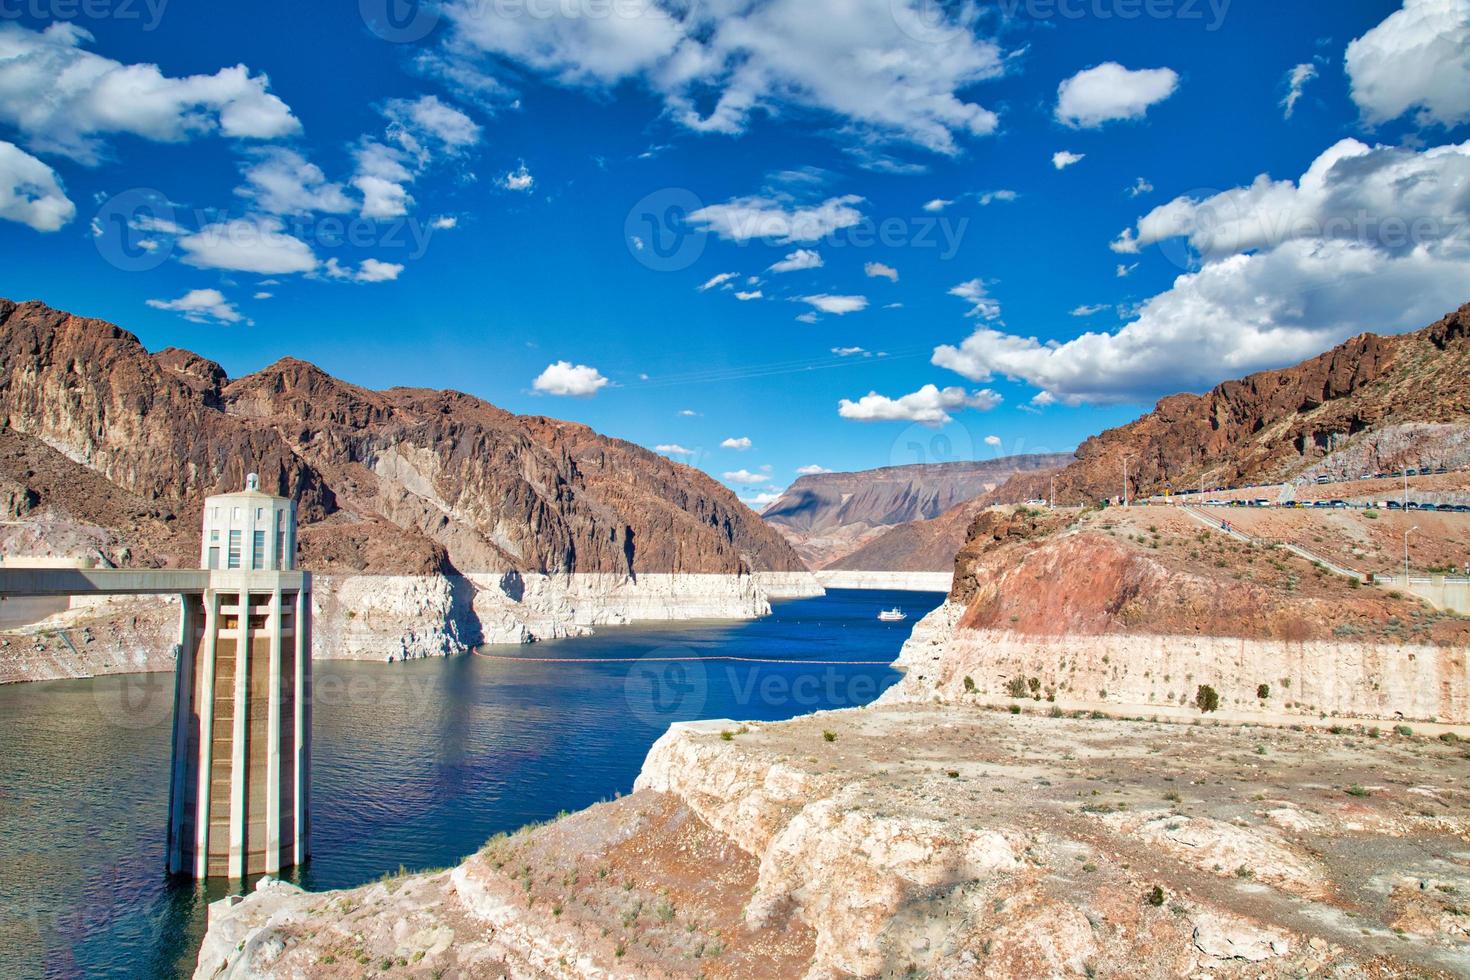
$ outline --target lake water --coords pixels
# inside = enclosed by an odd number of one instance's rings
[[[917,619],[939,605],[941,594],[833,591],[824,597],[778,603],[771,618],[741,623],[695,623],[600,629],[596,636],[516,648],[488,648],[487,655],[574,658],[586,663],[521,663],[470,656],[395,664],[322,662],[315,664],[313,858],[291,878],[311,890],[356,886],[402,866],[412,870],[453,865],[494,834],[629,792],[650,745],[671,721],[710,718],[776,721],[817,710],[867,704],[899,677],[886,666],[844,665],[837,661],[892,661]],[[157,674],[0,686],[0,976],[168,978],[191,975],[208,903],[227,894],[228,885],[169,880],[163,873],[170,751],[172,675]],[[897,605],[910,613],[907,623],[879,623],[877,611]],[[768,658],[788,663],[758,664],[706,659],[725,656]],[[635,663],[597,663],[597,658],[641,658]]]

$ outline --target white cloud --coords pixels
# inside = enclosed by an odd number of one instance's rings
[[[983,192],[978,195],[977,199],[982,206],[988,206],[993,203],[998,202],[1008,203],[1016,201],[1019,197],[1018,192],[1006,189],[1002,189],[994,191]]]
[[[1003,74],[1004,55],[994,43],[974,36],[980,11],[969,4],[935,22],[933,11],[918,0],[770,0],[764,3],[687,4],[676,0],[648,0],[631,17],[616,10],[596,12],[569,3],[547,8],[545,16],[505,17],[478,0],[452,0],[445,9],[454,27],[446,49],[450,54],[486,52],[510,59],[560,83],[607,90],[628,79],[640,79],[662,99],[675,122],[699,132],[742,133],[756,112],[777,112],[787,105],[826,111],[849,121],[859,136],[894,137],[944,153],[957,152],[956,137],[989,135],[999,124],[993,112],[960,96],[976,83]]]
[[[940,198],[936,198],[923,205],[923,210],[930,213],[936,213],[941,211],[954,203],[954,201]]]
[[[355,205],[347,196],[341,184],[327,181],[324,172],[296,151],[284,148],[269,148],[252,155],[250,164],[244,172],[246,184],[236,192],[251,199],[257,208],[272,214],[305,214],[314,212],[345,213],[355,209]]]
[[[1139,263],[1125,264],[1119,263],[1116,268],[1116,278],[1126,278],[1139,268]]]
[[[259,291],[253,294],[253,299],[258,300],[267,300],[273,298],[274,294],[268,291]]]
[[[784,273],[824,267],[824,263],[819,253],[814,250],[806,249],[797,249],[769,267],[767,271],[774,273]]]
[[[445,149],[460,150],[477,144],[481,137],[481,129],[470,117],[460,110],[444,103],[437,96],[427,95],[415,100],[393,99],[385,105],[384,114],[392,124],[414,135],[415,139],[432,138]]]
[[[741,242],[753,239],[765,239],[780,244],[817,241],[834,232],[861,223],[863,216],[853,205],[863,202],[862,196],[845,195],[811,206],[791,206],[774,198],[755,196],[737,198],[723,204],[707,206],[689,214],[689,220],[702,228],[730,240]]]
[[[200,323],[238,323],[246,318],[216,289],[195,289],[174,300],[149,299],[146,304],[155,309],[178,312],[191,322]]]
[[[214,74],[176,78],[165,76],[155,64],[125,64],[82,49],[93,37],[72,23],[56,22],[39,34],[10,23],[0,27],[0,121],[19,130],[25,143],[34,150],[64,154],[86,165],[97,165],[105,155],[104,136],[127,134],[158,142],[179,142],[216,132],[234,138],[271,139],[296,133],[300,127],[288,106],[269,91],[265,75],[252,75],[244,64],[221,69]]]
[[[987,435],[984,440],[985,444],[992,447],[1000,447],[1002,444],[1002,440],[999,436],[993,435]]]
[[[1108,62],[1079,73],[1061,83],[1058,90],[1057,121],[1074,128],[1097,128],[1110,121],[1142,118],[1150,107],[1170,97],[1176,90],[1179,80],[1178,74],[1169,68],[1130,70],[1115,62]]]
[[[865,296],[843,295],[818,294],[809,296],[800,297],[800,301],[809,304],[822,312],[834,315],[843,315],[864,310],[868,305],[868,300]]]
[[[796,321],[808,324],[814,324],[820,322],[820,318],[814,311],[808,311],[795,317]]]
[[[734,294],[737,300],[744,302],[749,301],[758,300],[763,298],[763,292],[758,289],[750,291],[738,291]]]
[[[678,444],[661,444],[655,447],[657,452],[668,455],[687,456],[685,457],[697,455],[697,451],[686,448]]]
[[[725,472],[721,475],[726,482],[743,486],[752,486],[769,483],[771,479],[770,475],[762,473],[753,473],[745,469]]]
[[[703,292],[726,284],[739,277],[737,272],[725,272],[717,274],[698,287],[698,291]]]
[[[1072,310],[1070,315],[1074,317],[1084,318],[1091,317],[1110,308],[1107,304],[1087,304],[1076,307]]]
[[[678,415],[682,417],[698,417],[699,413],[691,409],[684,409],[679,411]]]
[[[22,223],[39,232],[54,232],[70,222],[76,214],[75,205],[67,196],[55,171],[49,166],[9,142],[0,141],[0,219]]]
[[[977,382],[999,374],[1028,382],[1046,393],[1049,401],[1138,402],[1180,390],[1203,390],[1224,379],[1298,362],[1362,331],[1396,332],[1419,328],[1461,304],[1470,275],[1470,202],[1463,190],[1470,182],[1470,143],[1416,150],[1343,141],[1325,151],[1297,182],[1259,177],[1254,183],[1201,200],[1180,197],[1148,214],[1115,245],[1126,252],[1178,238],[1187,241],[1199,269],[1178,277],[1171,288],[1141,304],[1132,320],[1112,333],[1091,332],[1064,343],[1048,343],[987,328],[976,331],[959,346],[938,347],[932,361]]]
[[[1310,62],[1296,65],[1287,75],[1288,91],[1281,104],[1284,110],[1284,117],[1288,119],[1292,118],[1297,104],[1303,96],[1306,85],[1318,77],[1318,70],[1316,65]]]
[[[741,451],[749,450],[753,445],[752,440],[747,437],[731,437],[722,441],[721,446],[723,448]]]
[[[1081,162],[1087,155],[1063,150],[1053,154],[1052,161],[1055,168],[1060,171]]]
[[[508,173],[502,177],[500,182],[502,186],[511,191],[528,192],[533,189],[535,179],[523,162],[517,169]]]
[[[902,421],[937,427],[953,421],[951,413],[967,407],[987,412],[1001,403],[1001,396],[989,389],[971,393],[958,386],[941,389],[931,383],[914,392],[895,399],[872,392],[856,401],[842,399],[839,403],[839,414],[842,418],[863,422]]]
[[[193,267],[255,273],[262,275],[272,275],[313,272],[319,264],[310,246],[287,232],[281,220],[272,216],[255,216],[209,224],[177,241],[184,254],[182,262]]]
[[[357,270],[341,265],[336,258],[329,258],[325,265],[325,273],[329,278],[348,280],[360,283],[376,283],[396,280],[405,268],[402,264],[388,263],[372,258],[363,260]]]
[[[450,230],[455,229],[458,225],[458,218],[455,216],[441,216],[433,219],[430,223],[431,230]]]
[[[365,218],[380,220],[391,219],[405,215],[412,200],[405,185],[415,180],[416,173],[409,169],[410,158],[403,150],[369,139],[362,142],[355,151],[356,173],[351,183],[363,196],[361,215]]]
[[[862,347],[852,346],[850,347],[842,347],[832,348],[830,352],[840,357],[848,357],[860,355],[866,357],[871,356],[871,353]]]
[[[819,465],[813,464],[800,467],[795,470],[800,475],[815,475],[831,473],[831,470]]]
[[[867,277],[874,278],[882,277],[896,283],[899,279],[899,273],[894,267],[878,262],[867,262],[864,267],[864,271]]]
[[[1470,3],[1465,0],[1405,0],[1403,7],[1347,47],[1345,67],[1351,82],[1352,97],[1368,124],[1377,125],[1395,119],[1416,108],[1419,125],[1437,123],[1450,127],[1470,120]]]
[[[590,397],[611,382],[596,369],[586,365],[574,365],[564,359],[548,366],[532,383],[535,391],[559,396]]]
[[[998,319],[1001,312],[999,302],[989,295],[985,282],[977,278],[958,285],[949,290],[948,294],[962,299],[971,304],[973,308],[965,315],[990,320]]]
[[[783,492],[773,490],[755,494],[748,497],[740,497],[741,501],[754,510],[758,512],[781,498]]]
[[[1127,191],[1128,195],[1132,198],[1136,198],[1151,193],[1155,190],[1154,185],[1143,177],[1139,177],[1136,181]]]

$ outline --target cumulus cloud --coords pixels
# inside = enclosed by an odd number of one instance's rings
[[[752,486],[769,483],[771,479],[770,475],[762,473],[753,473],[745,469],[725,472],[721,475],[725,481],[734,484],[744,486]]]
[[[1297,104],[1303,96],[1307,85],[1318,77],[1318,70],[1316,65],[1310,62],[1297,65],[1287,73],[1288,92],[1281,102],[1284,112],[1284,117],[1288,119],[1292,118]]]
[[[1345,67],[1351,83],[1351,95],[1367,123],[1375,125],[1388,122],[1416,109],[1420,125],[1436,123],[1451,127],[1470,120],[1470,3],[1465,0],[1405,0],[1403,7],[1347,47]]]
[[[252,216],[209,224],[178,239],[178,246],[184,252],[182,262],[195,267],[271,275],[313,272],[319,262],[308,244],[287,232],[282,221],[274,216]]]
[[[441,216],[433,219],[430,223],[431,230],[450,230],[455,229],[458,225],[458,218],[455,216]]]
[[[1128,278],[1133,272],[1137,270],[1139,263],[1125,264],[1120,263],[1116,267],[1116,278]]]
[[[767,271],[774,273],[783,273],[820,268],[825,264],[819,253],[810,249],[797,249],[769,267]]]
[[[533,388],[538,392],[559,396],[590,397],[611,382],[595,368],[585,365],[575,365],[565,360],[560,360],[548,366],[533,382]]]
[[[75,205],[67,196],[57,175],[51,167],[9,142],[0,141],[0,219],[22,223],[37,231],[54,232],[70,222],[76,214]]]
[[[1058,101],[1055,113],[1058,121],[1072,128],[1097,128],[1111,121],[1142,118],[1150,107],[1170,97],[1176,90],[1179,80],[1177,73],[1169,68],[1130,70],[1115,62],[1108,62],[1083,71],[1061,83],[1058,90]]]
[[[819,205],[803,206],[793,205],[770,197],[752,196],[737,198],[723,204],[707,206],[689,214],[688,219],[698,227],[716,234],[725,239],[742,242],[754,239],[764,239],[780,244],[818,241],[833,232],[860,224],[864,216],[853,206],[865,200],[856,194],[827,199]]]
[[[1302,361],[1361,331],[1402,332],[1432,322],[1464,301],[1464,284],[1470,280],[1470,197],[1470,143],[1416,150],[1343,141],[1325,151],[1297,181],[1259,178],[1252,184],[1203,199],[1180,198],[1152,211],[1114,245],[1121,251],[1135,252],[1148,244],[1169,243],[1188,253],[1197,270],[1178,277],[1170,289],[1142,303],[1131,320],[1113,333],[1091,332],[1064,343],[1049,343],[988,328],[978,330],[959,345],[938,347],[932,361],[979,383],[1001,374],[1040,387],[1048,402],[1138,402],[1180,390],[1203,390],[1224,379]]]
[[[390,263],[371,258],[363,260],[356,270],[342,264],[335,258],[328,258],[324,268],[325,274],[330,278],[362,283],[376,283],[396,280],[405,268],[402,264]]]
[[[978,194],[977,199],[982,206],[988,206],[993,203],[1000,202],[1015,202],[1019,197],[1018,192],[1007,189],[995,190]]]
[[[689,4],[673,0],[654,0],[637,6],[636,16],[563,4],[544,16],[504,17],[479,0],[451,0],[444,9],[453,26],[446,57],[486,53],[511,60],[564,85],[609,89],[628,79],[639,80],[661,97],[670,116],[679,124],[698,132],[742,133],[755,113],[791,105],[833,113],[867,136],[894,137],[943,153],[957,153],[957,136],[986,136],[998,127],[996,114],[960,95],[978,82],[1001,76],[1006,65],[1000,48],[974,34],[980,10],[964,4],[938,22],[923,0],[772,0],[757,4]]]
[[[1136,198],[1151,193],[1155,190],[1154,185],[1143,177],[1139,177],[1126,193],[1132,198]]]
[[[800,301],[808,304],[822,312],[834,315],[843,315],[864,310],[868,305],[868,300],[865,296],[845,295],[818,294],[809,296],[800,297]]]
[[[0,25],[0,121],[20,132],[24,144],[37,151],[63,154],[86,165],[97,165],[106,154],[105,137],[124,133],[157,142],[178,142],[215,133],[241,139],[272,139],[296,133],[301,127],[288,106],[268,90],[268,79],[241,65],[223,68],[212,75],[168,77],[154,64],[125,64],[83,49],[94,37],[76,25],[58,21],[39,33],[11,24]]]
[[[481,128],[464,112],[441,101],[437,96],[427,95],[415,100],[393,99],[385,105],[384,114],[393,126],[411,135],[415,141],[428,137],[446,149],[461,150],[477,144],[481,137]]]
[[[506,174],[500,181],[501,185],[510,191],[527,192],[533,189],[535,179],[523,162],[517,169]]]
[[[899,273],[894,267],[878,262],[867,262],[864,267],[864,271],[867,277],[872,278],[886,278],[895,283],[899,281]]]
[[[848,357],[857,356],[870,357],[872,353],[861,347],[855,346],[831,348],[831,352],[839,357]]]
[[[999,436],[993,435],[987,435],[984,440],[985,444],[992,447],[1000,447],[1002,444],[1002,440]]]
[[[362,195],[361,216],[372,220],[389,220],[405,216],[414,201],[408,188],[440,158],[455,159],[480,140],[482,131],[466,114],[432,96],[425,96],[415,100],[391,99],[382,111],[389,124],[381,138],[364,137],[354,149],[355,171],[350,183]]]
[[[689,449],[677,444],[660,444],[655,447],[657,452],[668,455],[681,456],[693,456],[697,454],[696,450]]]
[[[856,401],[842,399],[839,403],[839,414],[842,418],[863,422],[902,421],[937,427],[947,424],[953,420],[951,413],[966,408],[989,411],[1001,403],[1001,396],[989,389],[971,393],[957,386],[940,389],[935,384],[928,384],[914,392],[895,399],[872,392]]]
[[[175,300],[149,299],[146,304],[155,309],[178,312],[186,319],[196,323],[238,323],[246,318],[217,289],[196,289]]]
[[[734,295],[737,300],[744,302],[762,299],[764,294],[760,289],[748,291],[736,291]]]
[[[740,498],[742,502],[754,510],[759,512],[781,498],[783,492],[772,490]]]
[[[1091,317],[1109,308],[1107,304],[1087,304],[1076,307],[1072,310],[1070,315],[1074,317],[1084,318]]]
[[[960,284],[950,289],[947,294],[964,300],[973,306],[966,315],[994,321],[1000,317],[1001,309],[998,301],[989,295],[986,284],[978,278]]]
[[[795,470],[800,475],[815,475],[831,473],[831,470],[819,465],[813,464],[800,467]]]
[[[1086,154],[1080,154],[1063,150],[1053,154],[1052,160],[1054,168],[1060,171],[1081,162],[1085,158]]]
[[[329,182],[321,169],[294,150],[283,148],[270,148],[251,155],[244,173],[246,184],[236,192],[252,200],[257,208],[272,214],[304,214],[316,212],[345,213],[354,210],[356,206],[339,183]]]
[[[703,292],[725,285],[738,277],[738,273],[732,272],[724,272],[715,275],[698,287],[698,291]]]
[[[744,451],[749,450],[753,445],[752,440],[747,437],[733,437],[724,439],[721,443],[722,448]]]
[[[936,198],[926,203],[922,206],[924,211],[931,213],[936,213],[941,211],[955,202],[948,199]]]

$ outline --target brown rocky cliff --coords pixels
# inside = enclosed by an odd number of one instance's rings
[[[788,545],[723,487],[702,473],[570,422],[518,417],[465,394],[402,388],[375,392],[342,381],[305,362],[287,358],[253,375],[230,382],[218,364],[176,348],[150,355],[134,336],[105,321],[76,317],[39,304],[0,300],[0,429],[24,435],[0,475],[17,488],[9,496],[26,500],[26,448],[42,444],[133,498],[154,502],[167,521],[193,526],[203,495],[241,486],[247,471],[260,472],[264,486],[298,500],[304,565],[321,569],[408,573],[446,569],[608,573],[794,571],[803,567]],[[135,550],[156,553],[157,560],[193,564],[196,532],[188,535],[143,534]],[[55,481],[42,496],[85,521],[95,493]]]

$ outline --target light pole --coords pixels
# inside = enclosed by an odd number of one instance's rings
[[[1054,475],[1050,477],[1050,509],[1055,510],[1056,508],[1055,479]]]
[[[1409,554],[1409,535],[1419,530],[1417,526],[1407,529],[1404,533],[1404,587],[1407,589],[1409,585],[1409,567],[1410,563]]]
[[[1125,509],[1130,507],[1128,491],[1128,464],[1131,459],[1136,458],[1134,455],[1124,456],[1122,465],[1123,473],[1123,481],[1122,485],[1123,497],[1123,505]]]
[[[1403,510],[1407,513],[1408,495],[1409,486],[1408,481],[1407,468],[1404,468],[1403,473],[1404,488],[1403,493]]]

